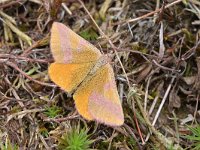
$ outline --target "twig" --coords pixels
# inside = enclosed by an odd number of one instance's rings
[[[53,119],[55,118],[50,118],[44,119],[44,121],[51,122],[53,122],[51,121],[59,123],[62,122],[67,121],[73,119],[80,118],[80,115],[73,115],[75,116],[70,116],[61,118],[57,118]]]
[[[146,14],[137,18],[131,19],[126,20],[119,23],[118,24],[128,23],[137,21],[148,17],[155,14],[156,13],[160,12],[162,9],[161,7],[160,9],[158,9],[149,13]],[[183,1],[181,0],[177,0],[167,5],[166,6],[165,8],[168,8],[181,2]]]
[[[28,0],[30,1],[37,4],[42,5],[43,3],[43,1],[41,0]]]
[[[146,87],[145,95],[144,104],[144,109],[146,112],[147,108],[147,105],[148,93],[150,81],[152,76],[151,75],[148,79]]]
[[[23,52],[21,55],[22,56],[26,56],[30,54],[32,49],[37,47],[41,45],[46,45],[44,44],[49,43],[49,35],[51,34],[47,34],[45,37],[35,42],[29,47],[25,50]]]
[[[154,126],[160,114],[161,110],[162,109],[164,104],[171,89],[173,83],[176,77],[174,77],[176,76],[172,77],[171,81],[166,91],[161,103],[156,114],[152,124]]]
[[[2,11],[0,9],[0,15],[4,18],[8,20],[12,23],[16,25],[17,24],[15,20],[10,16],[6,14]]]
[[[176,72],[178,73],[180,71],[178,70],[173,69],[163,66],[156,62],[157,61],[153,59],[152,62],[160,68],[164,70],[167,70],[173,72],[173,73]]]
[[[142,147],[140,145],[136,136],[129,126],[125,124],[123,125],[126,129],[127,130],[128,130],[132,137],[133,137],[137,144],[139,149],[142,150]]]
[[[32,40],[29,36],[25,34],[13,25],[9,20],[5,19],[4,23],[14,32],[24,41],[29,45],[32,45]]]
[[[188,1],[192,3],[200,6],[200,1],[196,0],[190,0]]]
[[[160,31],[159,36],[159,45],[160,43],[159,52],[159,57],[162,58],[163,58],[165,50],[165,48],[163,40],[163,29],[164,31],[163,26],[163,22],[161,21]]]
[[[55,87],[55,85],[42,82],[39,81],[34,79],[29,76],[24,72],[17,67],[17,65],[11,62],[8,61],[5,63],[18,71],[23,75],[30,80],[35,82],[41,85],[52,87]]]
[[[49,63],[49,60],[43,59],[38,59],[34,58],[34,59],[22,56],[17,56],[9,54],[0,54],[0,63],[3,62],[8,61],[6,60],[11,58],[12,59],[17,59],[18,60],[19,59],[31,62],[47,63]],[[1,58],[6,59],[5,61],[1,61]]]
[[[43,146],[44,144],[45,149],[52,150],[48,145],[43,136],[39,133],[37,134],[39,135],[41,142],[42,140]]]
[[[199,95],[198,93],[196,100],[196,104],[194,113],[193,117],[194,115],[194,118],[192,122],[193,124],[196,119],[196,116],[198,111],[199,101]]]
[[[72,14],[71,10],[67,7],[65,3],[63,3],[61,4],[65,11],[71,16]]]
[[[157,102],[159,98],[159,95],[155,95],[157,96],[155,97],[151,106],[148,113],[149,117],[151,115],[154,109]]]
[[[156,9],[155,10],[159,9],[160,4],[160,0],[156,0]],[[157,16],[159,14],[155,13],[154,16],[153,22],[155,23],[156,22]]]
[[[14,88],[13,89],[13,85],[14,83],[11,84],[11,83],[7,76],[3,79],[7,82],[6,83],[10,86],[10,89],[9,89],[12,93],[15,98],[15,99],[19,100],[20,98],[18,94]],[[24,108],[24,104],[20,101],[16,101],[19,103],[20,107]]]
[[[136,114],[136,111],[134,111],[134,118],[137,129],[140,137],[143,145],[145,144],[145,142],[143,138],[142,133],[139,127],[139,125]],[[135,110],[134,108],[133,110]],[[135,106],[134,105],[134,107],[135,107]]]
[[[44,111],[44,109],[33,109],[29,110],[26,110],[22,111],[12,114],[11,115],[7,117],[7,123],[14,117],[25,114],[29,113],[33,113],[40,112]]]
[[[10,1],[12,2],[5,4],[1,4],[6,2],[5,1],[5,0],[4,1],[0,1],[0,5],[1,3],[0,8],[4,8],[9,7],[12,5],[14,5],[20,2],[21,1],[23,0]]]
[[[171,81],[166,91],[161,103],[158,109],[153,121],[152,126],[154,126],[159,116],[164,104],[171,89],[173,83],[175,79],[175,75],[171,80]],[[150,136],[150,133],[149,133],[146,138],[145,141],[149,141],[148,140]]]
[[[111,4],[113,0],[105,0],[102,6],[101,5],[101,10],[100,8],[99,14],[101,18],[105,18],[105,14],[107,10]]]

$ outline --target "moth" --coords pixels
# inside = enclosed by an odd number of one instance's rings
[[[101,123],[112,126],[119,126],[123,124],[124,120],[124,116],[120,100],[117,89],[113,71],[112,66],[108,62],[106,55],[102,55],[98,49],[87,41],[74,32],[69,28],[62,23],[54,22],[51,29],[51,33],[50,44],[51,52],[54,58],[55,62],[51,64],[48,69],[48,73],[52,81],[64,90],[69,93],[73,94],[73,98],[75,102],[75,105],[77,110],[81,116],[88,120],[95,120]]]

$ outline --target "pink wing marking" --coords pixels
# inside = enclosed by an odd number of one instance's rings
[[[81,39],[80,38],[79,43],[77,47],[77,51],[79,51],[79,52],[83,50],[83,46],[84,48],[87,43],[83,40]]]
[[[60,37],[61,50],[62,50],[64,57],[64,63],[70,63],[72,59],[72,52],[70,42],[69,36],[69,32],[66,32],[66,27],[64,25],[61,24],[57,25],[57,26]]]
[[[82,51],[87,45],[87,48],[90,47],[91,44],[85,40],[83,38],[82,40],[82,36],[79,41],[78,48],[77,47],[78,51]],[[93,47],[90,48],[93,49]]]
[[[110,100],[104,97],[105,96],[98,94],[100,93],[93,92],[89,98],[89,105],[94,105],[91,107],[95,107],[98,108],[97,110],[96,108],[96,114],[100,114],[105,113],[107,114],[107,117],[113,117],[109,115],[111,114],[116,116],[114,117],[120,119],[118,120],[123,120],[124,116],[122,115],[124,114],[120,112],[122,111],[120,105],[116,103],[114,103]],[[98,121],[103,122],[104,122],[104,120],[99,118],[98,117]],[[90,112],[91,113],[92,117],[96,118],[95,115],[94,115]],[[102,106],[104,106],[100,109],[99,109]],[[90,109],[88,110],[90,111]]]
[[[107,90],[111,90],[109,89],[115,88],[115,83],[112,81],[109,82],[104,85],[104,89]]]

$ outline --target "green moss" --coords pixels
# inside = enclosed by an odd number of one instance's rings
[[[4,143],[0,142],[0,146],[1,150],[19,150],[19,146],[16,144],[12,144],[9,139],[3,144]]]
[[[91,147],[90,146],[93,142],[93,141],[89,139],[88,130],[84,129],[80,129],[79,131],[79,127],[77,128],[75,128],[63,135],[63,137],[58,141],[60,142],[58,146],[59,149],[62,150],[87,150]]]
[[[57,116],[61,111],[61,109],[59,107],[55,106],[50,106],[52,107],[47,107],[45,108],[45,112],[44,112],[48,117],[53,118]]]
[[[87,29],[83,31],[80,33],[80,36],[87,40],[96,40],[98,36],[96,32],[92,29]]]
[[[191,145],[192,148],[190,149],[195,150],[199,150],[200,148],[200,126],[199,125],[196,127],[188,127],[192,133],[191,135],[186,135],[185,138],[189,140],[191,141],[189,142],[193,142]]]

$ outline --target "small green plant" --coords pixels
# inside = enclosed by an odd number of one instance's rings
[[[9,139],[8,139],[5,144],[4,144],[0,142],[0,146],[1,150],[19,150],[19,148],[17,144],[12,144]]]
[[[136,142],[133,137],[131,137],[127,139],[128,146],[129,144],[131,148],[134,149],[135,145],[136,147]]]
[[[91,148],[89,148],[91,144],[92,142],[93,144],[93,141],[89,139],[88,130],[84,129],[80,129],[79,131],[79,127],[77,128],[75,128],[63,135],[63,137],[58,141],[60,142],[58,146],[59,149],[62,150],[88,150]]]
[[[198,126],[194,128],[195,127],[188,127],[192,133],[192,135],[188,135],[184,137],[187,138],[187,139],[192,141],[194,143],[190,146],[193,147],[192,150],[199,150],[200,148],[200,127],[198,124]]]
[[[58,107],[56,106],[52,106],[50,107],[46,107],[46,109],[44,113],[49,117],[52,118],[56,117],[61,111],[62,110]]]
[[[80,33],[80,36],[87,40],[96,40],[98,36],[96,32],[92,29],[87,29],[83,31]]]
[[[47,129],[45,127],[41,127],[39,130],[42,136],[46,138],[47,137],[49,137],[49,133]]]

